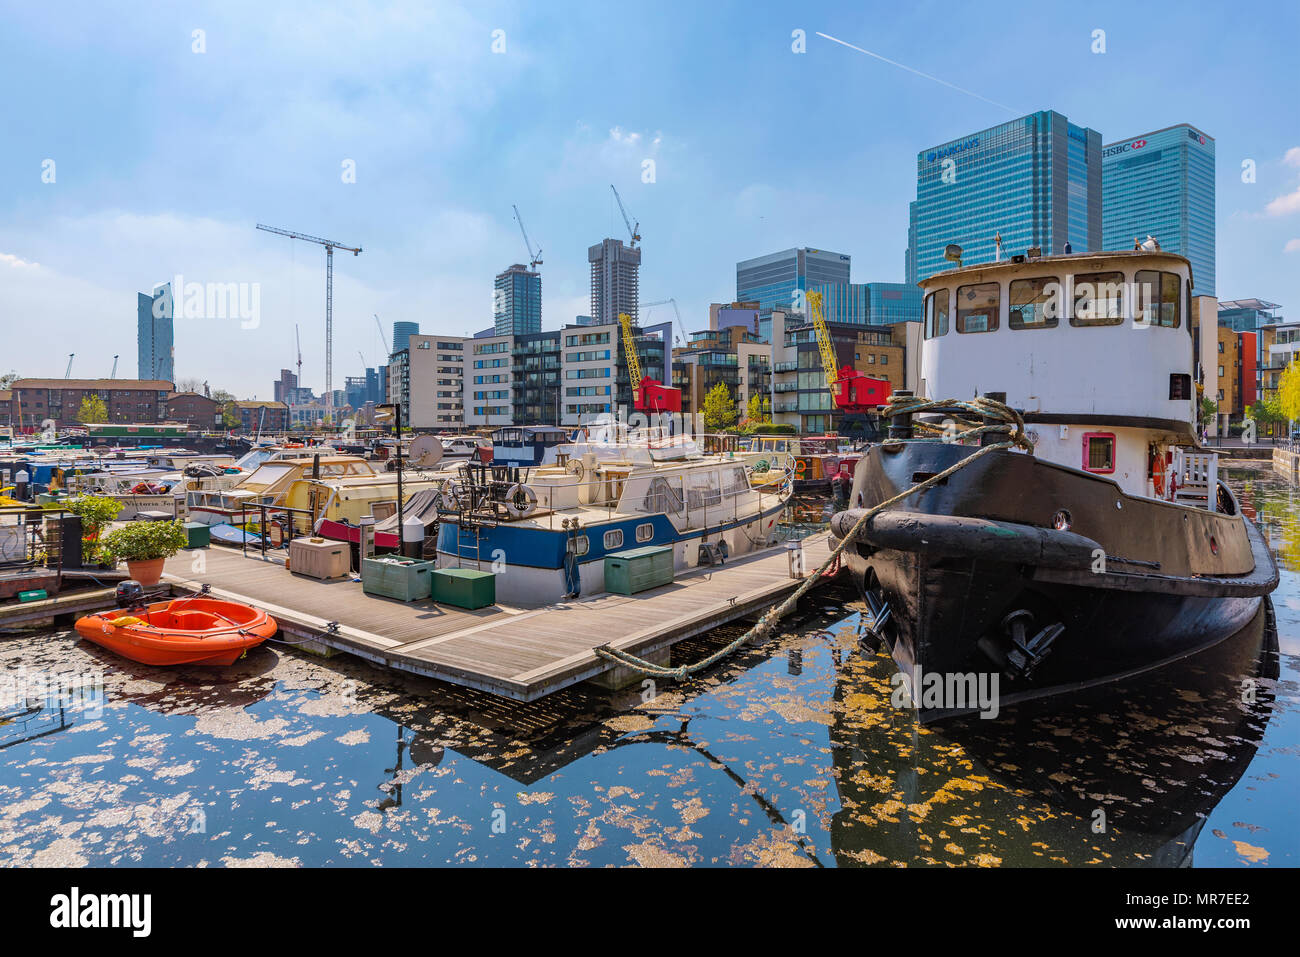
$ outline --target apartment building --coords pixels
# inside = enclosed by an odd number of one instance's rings
[[[412,334],[404,354],[406,365],[406,391],[403,395],[404,424],[414,429],[459,431],[465,427],[465,356],[467,345],[475,340],[458,337]]]
[[[46,420],[53,420],[58,429],[80,424],[78,418],[83,398],[97,396],[105,403],[107,423],[155,423],[165,420],[167,399],[175,390],[174,384],[169,380],[133,379],[17,379],[12,384],[11,414],[14,426],[26,430],[39,429]]]

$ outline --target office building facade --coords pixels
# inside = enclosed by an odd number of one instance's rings
[[[851,259],[850,255],[805,247],[789,249],[739,262],[736,266],[736,302],[757,302],[761,318],[768,319],[774,308],[803,311],[803,296],[810,288],[830,283],[848,285],[850,278]]]
[[[493,306],[494,316],[494,330],[497,335],[524,335],[541,332],[542,298],[542,286],[540,273],[531,271],[521,264],[515,264],[495,277]]]
[[[1187,124],[1180,124],[1113,143],[1102,149],[1103,243],[1105,250],[1131,250],[1135,239],[1144,241],[1149,234],[1158,241],[1163,251],[1187,256],[1193,267],[1193,295],[1216,295],[1215,196],[1215,139]]]
[[[617,323],[622,312],[634,319],[638,317],[639,294],[639,267],[641,263],[641,249],[627,246],[617,239],[605,239],[599,244],[589,247],[588,253],[591,275],[591,316],[593,324]]]
[[[397,353],[408,348],[410,337],[419,334],[419,323],[407,321],[398,321],[393,323],[393,330],[392,353]]]
[[[995,261],[995,237],[1001,235],[1004,256],[1037,247],[1045,254],[1061,254],[1068,242],[1074,253],[1101,249],[1103,239],[1101,140],[1099,132],[1073,124],[1056,111],[1042,111],[935,146],[917,153],[917,199],[910,207],[909,248],[905,256],[908,285],[955,266],[943,258],[947,244],[961,245],[965,265]]]
[[[137,297],[138,378],[152,380],[174,380],[174,346],[173,301],[171,283],[166,283],[156,288],[152,295],[140,293]]]

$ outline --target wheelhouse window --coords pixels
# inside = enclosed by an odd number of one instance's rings
[[[1135,275],[1135,282],[1139,299],[1144,307],[1139,313],[1135,311],[1135,316],[1140,315],[1147,324],[1176,329],[1180,323],[1181,282],[1177,274],[1151,270],[1138,270]]]
[[[1009,289],[1009,324],[1012,329],[1051,328],[1057,326],[1061,309],[1061,284],[1055,276],[1011,281]]]
[[[1113,433],[1085,433],[1083,437],[1083,459],[1082,466],[1085,471],[1096,473],[1108,474],[1115,472],[1115,437]]]
[[[995,331],[998,327],[1000,303],[1000,287],[997,282],[976,284],[959,287],[957,291],[957,305],[956,326],[958,333],[979,333]]]
[[[1121,271],[1076,274],[1074,281],[1074,300],[1070,324],[1074,326],[1097,326],[1120,325],[1124,320],[1124,276]]]
[[[950,296],[948,288],[942,288],[934,291],[927,296],[925,302],[925,321],[924,332],[927,339],[939,337],[945,335],[948,331],[950,303]]]

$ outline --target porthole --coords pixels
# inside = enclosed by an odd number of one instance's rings
[[[603,546],[606,551],[617,549],[623,545],[624,535],[622,529],[614,529],[605,532],[603,538]]]
[[[649,523],[637,525],[635,532],[636,542],[646,542],[652,540],[654,536],[654,529],[653,525]]]
[[[1069,511],[1065,509],[1060,509],[1053,515],[1052,522],[1055,529],[1061,531],[1068,531],[1071,527],[1071,515]]]
[[[576,537],[575,541],[574,552],[576,556],[584,556],[589,550],[589,538],[585,535]]]

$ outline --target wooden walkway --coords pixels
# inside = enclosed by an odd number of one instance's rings
[[[643,657],[663,652],[676,642],[763,610],[793,591],[800,581],[790,577],[786,548],[778,547],[681,574],[674,583],[631,596],[607,595],[531,609],[496,606],[471,612],[426,601],[407,603],[363,594],[360,583],[349,580],[323,582],[286,572],[282,559],[244,558],[239,551],[213,547],[201,552],[182,552],[167,563],[167,579],[176,585],[208,584],[214,594],[260,607],[276,618],[288,640],[308,640],[391,667],[490,692],[519,701],[530,701],[619,667],[593,654],[593,648],[605,643]],[[804,539],[804,567],[811,575],[830,554],[827,533]]]

